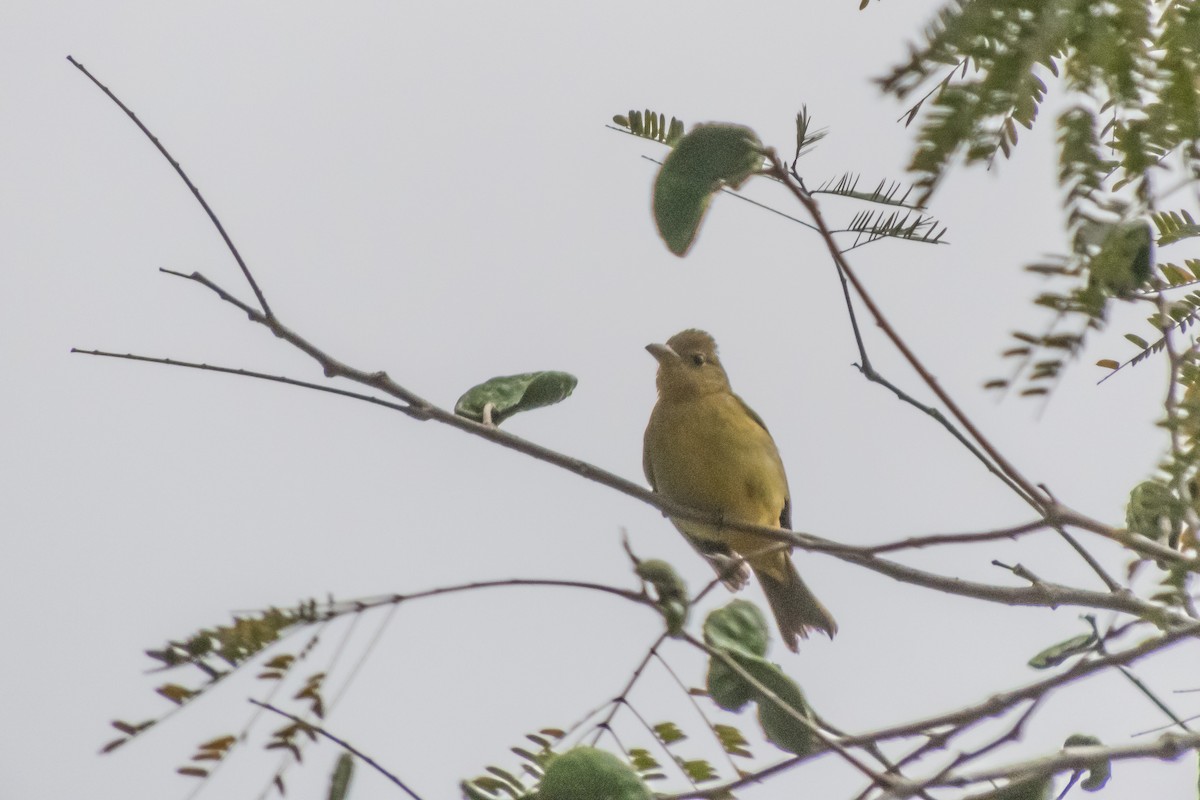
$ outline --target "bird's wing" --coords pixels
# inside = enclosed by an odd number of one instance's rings
[[[780,510],[779,523],[782,528],[787,530],[791,530],[791,507],[790,492],[785,497],[784,505]],[[760,416],[741,399],[736,393],[734,397],[750,418],[754,420],[772,440],[773,446],[773,437],[770,437],[770,433]]]
[[[657,487],[654,475],[653,466],[651,458],[651,449],[647,442],[644,446],[643,451],[643,466],[644,474],[652,490],[657,492]],[[647,441],[649,437],[649,426],[646,432]]]
[[[733,396],[737,401],[745,412],[765,431],[769,434],[769,430],[760,416],[751,408],[746,403],[740,396],[734,394]]]

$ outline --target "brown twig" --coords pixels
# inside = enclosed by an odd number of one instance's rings
[[[782,699],[773,691],[762,683],[723,650],[711,647],[706,643],[690,635],[685,635],[684,640],[713,658],[720,660],[775,706],[808,729],[814,738],[824,746],[823,752],[834,752],[849,764],[868,778],[875,785],[885,788],[889,785],[890,779],[872,769],[834,738],[826,734],[815,722],[793,706]],[[708,789],[679,797],[705,798],[723,796],[719,794],[710,794]]]
[[[272,316],[271,309],[239,252],[216,215],[178,162],[132,111],[105,85],[95,78],[86,67],[69,55],[66,59],[79,70],[127,115],[171,165],[202,207],[222,238],[227,248],[236,261],[257,299],[264,314]]]
[[[604,730],[609,729],[612,721],[620,707],[627,703],[627,696],[639,679],[641,675],[654,656],[659,646],[666,640],[668,635],[665,631],[650,647],[631,675],[629,679],[618,695],[610,701],[611,705],[608,713],[596,726],[596,734],[593,740],[593,746],[597,743]]]
[[[1014,540],[1022,535],[1043,529],[1053,524],[1050,520],[1040,519],[1023,524],[990,531],[919,536],[882,544],[862,547],[861,550],[873,555],[895,551],[951,544],[972,544],[1003,539]]]
[[[918,786],[934,785],[956,787],[1007,779],[1012,783],[1039,777],[1049,777],[1066,770],[1085,770],[1100,762],[1152,757],[1171,761],[1186,752],[1200,749],[1200,733],[1168,733],[1151,742],[1110,746],[1069,747],[1056,754],[984,769],[967,774],[945,777],[933,785],[923,781],[894,785],[893,790],[895,798],[909,797]]]
[[[799,179],[792,175],[775,152],[769,149],[765,154],[771,167],[763,173],[782,182],[807,211],[817,227],[829,253],[840,272],[849,280],[880,328],[926,385],[988,457],[990,461],[1007,478],[1006,482],[1037,511],[1047,517],[1051,516],[1057,504],[1042,497],[1032,482],[1007,460],[941,386],[887,319],[850,266],[824,219],[818,204]],[[1058,527],[1058,532],[1084,559],[1112,593],[1124,590],[1092,556],[1088,553],[1065,531]]]
[[[1034,484],[1006,459],[942,387],[890,323],[840,251],[818,205],[807,191],[793,180],[777,154],[771,152],[767,155],[772,167],[767,174],[780,180],[804,207],[817,226],[831,256],[853,286],[879,327],[921,379],[970,436],[987,453],[988,457],[1036,503],[1038,495]],[[1039,511],[1047,510],[1038,506]]]
[[[917,721],[878,729],[840,740],[845,745],[854,745],[861,741],[876,741],[921,735],[926,731],[945,726],[959,726],[1001,714],[1019,703],[1037,698],[1058,687],[1112,667],[1131,664],[1147,656],[1161,651],[1181,641],[1200,635],[1200,623],[1192,621],[1168,632],[1122,651],[1110,655],[1077,662],[1074,666],[1057,674],[1012,690],[994,695],[979,703]]]
[[[263,703],[251,698],[250,703],[280,715],[300,725],[302,729],[317,733],[330,740],[370,766],[397,786],[414,800],[421,800],[421,797],[405,784],[401,779],[374,760],[344,740],[332,734],[322,727],[308,722],[269,703]]]
[[[937,746],[942,748],[949,739],[970,729],[983,720],[1000,715],[1023,702],[1041,699],[1054,689],[1111,667],[1130,664],[1188,638],[1200,635],[1200,623],[1189,621],[1189,623],[1141,644],[1112,655],[1079,662],[1061,673],[991,697],[979,703],[911,722],[838,738],[837,743],[844,748],[856,747],[869,743],[876,744],[882,741],[929,735],[929,731],[949,726],[953,730],[936,735]],[[722,797],[728,792],[759,782],[764,778],[790,769],[824,752],[820,751],[790,759],[733,781],[699,791],[669,796],[662,800],[685,800]],[[908,788],[910,795],[924,786],[923,782],[893,778],[889,788],[893,790]],[[930,746],[924,746],[917,752],[928,752]],[[913,759],[910,755],[901,764]]]

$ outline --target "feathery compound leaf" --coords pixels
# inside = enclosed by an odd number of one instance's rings
[[[925,201],[954,162],[992,161],[998,151],[1006,156],[1017,143],[1018,126],[1031,127],[1048,90],[1043,79],[1052,74],[1070,92],[1072,104],[1058,117],[1059,179],[1070,242],[1070,255],[1027,268],[1070,283],[1039,295],[1035,301],[1056,315],[1045,334],[1029,344],[1028,351],[1008,350],[1023,361],[1013,377],[989,382],[998,388],[1030,381],[1025,396],[1044,396],[1062,373],[1062,359],[1039,359],[1039,350],[1060,337],[1074,337],[1067,355],[1077,355],[1089,330],[1103,328],[1113,300],[1153,296],[1165,288],[1182,288],[1200,282],[1200,275],[1188,265],[1163,265],[1156,276],[1153,249],[1200,236],[1200,227],[1186,210],[1158,212],[1151,218],[1158,236],[1150,237],[1144,219],[1158,203],[1151,178],[1168,154],[1179,154],[1183,170],[1197,182],[1200,168],[1200,4],[1114,0],[1095,4],[1072,0],[952,0],[942,8],[909,58],[879,82],[897,98],[933,86],[907,113],[909,123],[922,114],[910,169],[916,173],[917,202]],[[1176,300],[1164,319],[1151,322],[1158,329],[1185,329],[1196,322],[1198,304]],[[1136,364],[1163,348],[1161,340],[1149,345],[1139,338],[1143,351],[1121,366]]]
[[[879,81],[885,90],[901,99],[936,79],[939,83],[907,112],[910,123],[925,104],[926,110],[911,168],[920,175],[918,185],[931,193],[954,158],[964,154],[967,163],[993,160],[998,151],[1007,157],[1016,144],[1018,125],[1031,129],[1048,89],[1042,76],[1059,77],[1071,92],[1109,103],[1114,112],[1114,149],[1119,153],[1125,181],[1137,181],[1159,156],[1200,128],[1195,88],[1197,25],[1187,3],[1171,3],[1157,26],[1151,24],[1152,5],[1142,0],[1114,0],[1100,4],[1071,0],[951,0],[927,28],[923,45],[911,49],[910,58]],[[969,65],[979,77],[966,77]]]
[[[812,150],[818,142],[828,134],[828,129],[812,130],[812,120],[805,104],[797,115],[796,120],[796,147],[793,164],[800,158]]]
[[[492,424],[498,425],[515,414],[558,403],[570,396],[577,384],[577,378],[569,373],[554,371],[543,371],[507,376],[498,376],[471,388],[457,400],[454,413],[482,423],[490,416]]]
[[[520,779],[508,771],[492,765],[486,768],[488,774],[460,783],[460,788],[469,800],[497,800],[502,797],[508,800],[533,800],[535,794],[526,788]],[[557,743],[566,735],[563,731],[555,728],[545,728],[534,734],[526,734],[525,738],[537,744],[540,749],[535,752],[518,746],[510,749],[525,761],[521,766],[524,772],[538,782],[543,779],[545,768],[556,756],[550,749],[552,742]]]
[[[762,145],[753,131],[739,125],[713,123],[699,125],[677,142],[660,169],[655,184],[653,205],[656,224],[660,235],[673,253],[682,257],[693,243],[714,193],[725,187],[737,188],[762,167]]]
[[[939,222],[932,217],[913,212],[890,212],[876,210],[857,213],[846,227],[834,230],[833,233],[856,233],[855,241],[845,250],[853,249],[883,238],[895,238],[924,243],[948,243],[942,241],[946,228],[938,229]]]
[[[1068,224],[1071,228],[1083,212],[1081,205],[1082,201],[1092,200],[1101,189],[1106,175],[1111,171],[1115,163],[1102,157],[1095,116],[1088,110],[1082,107],[1076,107],[1063,112],[1058,119],[1059,167],[1058,179],[1060,186],[1066,190],[1064,206],[1068,213]]]
[[[612,119],[613,123],[634,135],[663,143],[672,146],[684,135],[684,123],[673,116],[668,123],[663,114],[647,110],[643,112],[631,110],[627,115],[615,115]]]
[[[827,194],[858,199],[868,202],[917,210],[921,208],[908,200],[912,192],[912,186],[906,187],[900,182],[881,180],[872,192],[864,191],[859,188],[860,176],[852,173],[845,173],[838,177],[829,179],[812,190],[812,194]]]
[[[945,5],[926,32],[926,46],[913,49],[910,60],[879,81],[885,90],[901,99],[948,65],[973,65],[983,78],[953,82],[947,75],[928,110],[909,169],[917,173],[922,203],[931,194],[955,156],[965,154],[967,162],[991,160],[998,151],[1007,155],[1016,141],[1016,123],[1030,129],[1047,89],[1036,71],[1044,69],[1054,72],[1078,18],[1089,12],[1066,0],[955,0]],[[910,121],[928,95],[909,112]]]
[[[1152,215],[1152,220],[1159,233],[1157,242],[1159,246],[1166,246],[1188,238],[1193,238],[1200,235],[1200,225],[1196,224],[1190,213],[1186,209],[1178,212],[1160,212]]]

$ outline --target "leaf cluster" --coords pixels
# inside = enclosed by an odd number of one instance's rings
[[[1020,377],[1023,395],[1045,395],[1068,359],[1079,351],[1089,330],[1102,327],[1113,299],[1129,299],[1179,281],[1163,267],[1156,278],[1152,252],[1140,228],[1158,202],[1153,177],[1174,153],[1183,172],[1196,179],[1200,133],[1200,10],[1197,4],[1146,0],[952,0],[941,9],[907,59],[878,81],[885,91],[902,100],[922,89],[929,89],[906,113],[907,124],[921,118],[910,168],[917,175],[918,203],[927,200],[956,161],[992,163],[998,153],[1008,157],[1017,143],[1018,127],[1033,128],[1052,81],[1061,84],[1072,104],[1058,116],[1059,183],[1064,193],[1065,222],[1070,242],[1069,254],[1029,267],[1031,271],[1064,279],[1056,289],[1040,294],[1035,302],[1053,311],[1052,320],[1042,332],[1017,332],[1018,342],[1005,353],[1018,360],[1012,377],[990,380],[989,387],[1006,388]],[[1156,216],[1160,247],[1176,241]],[[1189,221],[1178,228],[1182,235],[1194,235]]]

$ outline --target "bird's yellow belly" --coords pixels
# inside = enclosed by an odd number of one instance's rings
[[[664,495],[691,507],[721,515],[725,521],[777,526],[787,497],[786,479],[769,434],[742,410],[736,398],[710,396],[687,403],[679,403],[657,429],[653,453],[671,453],[670,459],[656,458],[653,466],[657,490]],[[732,544],[730,532],[720,533],[705,526],[686,524],[689,533],[704,538],[718,538]]]

